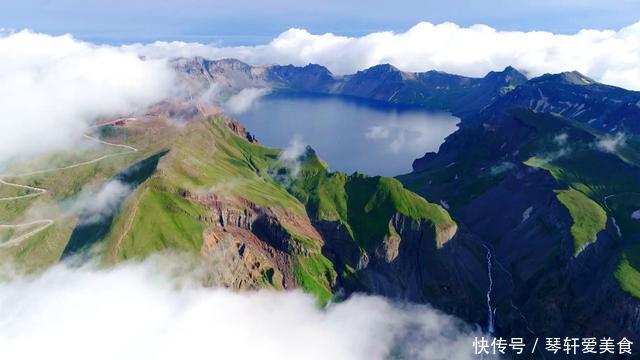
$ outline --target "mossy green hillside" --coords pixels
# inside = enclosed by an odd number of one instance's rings
[[[356,173],[349,176],[339,172],[331,173],[326,166],[311,150],[304,156],[298,175],[289,188],[306,206],[309,213],[317,220],[340,221],[348,230],[351,236],[362,249],[370,250],[376,247],[389,233],[389,222],[395,214],[402,214],[416,221],[425,220],[432,224],[436,233],[456,224],[442,207],[428,202],[423,198],[405,188],[398,180],[384,177],[371,177]]]
[[[331,290],[335,282],[337,275],[332,263],[325,257],[319,254],[308,256],[294,256],[292,265],[294,275],[298,284],[306,291],[315,295],[321,305],[325,305],[333,298],[333,294]]]
[[[225,123],[226,119],[220,115],[206,120],[189,124],[190,128],[182,131],[177,137],[164,170],[164,175],[168,184],[177,188],[209,192],[219,192],[237,196],[263,206],[273,206],[291,210],[300,214],[305,214],[304,206],[275,180],[269,175],[269,169],[277,160],[280,151],[257,144],[251,143],[233,133]]]
[[[106,140],[116,142],[126,138],[126,144],[136,147],[139,151],[114,156],[86,165],[20,179],[23,184],[48,189],[47,193],[31,199],[23,199],[3,205],[0,212],[8,214],[7,219],[20,221],[34,202],[61,210],[65,203],[87,187],[96,188],[133,163],[166,149],[154,174],[133,191],[111,224],[102,246],[107,263],[143,258],[154,252],[168,250],[199,252],[202,247],[210,210],[184,193],[215,194],[243,199],[260,206],[277,209],[318,220],[330,220],[342,222],[361,249],[371,249],[390,232],[389,221],[397,213],[432,224],[436,233],[440,227],[455,224],[445,210],[406,190],[397,180],[329,172],[327,167],[316,155],[306,158],[297,177],[281,176],[282,164],[279,150],[248,142],[230,130],[224,116],[215,116],[204,120],[190,122],[180,126],[157,122],[148,127],[144,124],[132,123],[130,128],[102,130]],[[291,253],[290,272],[300,287],[317,296],[322,304],[332,299],[332,289],[338,276],[333,264],[322,253],[323,240],[302,235],[283,224],[289,238],[301,252]],[[35,255],[44,261],[28,260],[34,263],[56,262],[72,232],[75,218],[60,221],[12,250],[11,255],[26,259]],[[55,244],[44,246],[46,239],[58,239]],[[2,189],[9,194],[24,194],[19,191]],[[264,284],[270,283],[269,276],[265,273]]]
[[[630,247],[623,252],[621,260],[615,273],[615,276],[621,285],[622,289],[634,296],[640,298],[640,244],[638,245],[634,245]]]
[[[570,189],[558,191],[557,196],[558,200],[567,208],[573,220],[571,231],[574,241],[574,254],[577,255],[591,242],[595,240],[598,233],[605,228],[607,219],[606,212],[598,204],[582,193],[571,188]]]
[[[616,232],[613,236],[618,237],[623,247],[629,249],[635,249],[637,234],[640,234],[640,225],[637,220],[630,218],[633,211],[640,208],[640,171],[638,166],[640,157],[634,144],[640,143],[634,136],[630,136],[613,148],[605,149],[599,144],[612,136],[554,114],[541,114],[521,110],[516,112],[519,120],[536,129],[536,136],[520,148],[524,164],[546,170],[559,182],[560,186],[566,186],[567,190],[558,191],[558,198],[568,210],[573,220],[571,231],[574,242],[574,250],[576,255],[606,227],[607,218],[611,218]],[[625,249],[615,275],[622,288],[636,296],[640,296],[640,262],[629,260],[633,251]]]
[[[130,196],[114,224],[111,232],[106,241],[107,257],[110,263],[133,258],[140,259],[158,251],[173,250],[197,252],[201,250],[208,211],[203,205],[179,194],[184,192],[199,193],[210,193],[241,198],[265,207],[284,209],[300,215],[307,214],[304,205],[288,192],[283,185],[272,177],[271,171],[278,162],[280,151],[249,142],[239,137],[228,128],[225,117],[217,116],[202,121],[190,123],[177,131],[173,140],[166,143],[170,150],[160,163],[158,172]],[[330,261],[321,254],[322,241],[299,234],[285,226],[290,241],[298,243],[295,247],[303,249],[302,253],[291,254],[291,271],[299,286],[318,297],[321,304],[331,300],[332,287],[335,282],[335,271]],[[262,281],[265,286],[271,286],[267,273]]]
[[[120,243],[118,255],[121,260],[132,258],[143,258],[153,253],[170,250],[198,252],[202,248],[204,225],[198,219],[206,215],[206,209],[183,198],[173,193],[162,191],[149,185],[143,192],[133,219],[131,227]]]

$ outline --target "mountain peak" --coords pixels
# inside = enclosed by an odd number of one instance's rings
[[[509,65],[502,70],[501,73],[505,74],[509,74],[516,75],[519,77],[525,78],[526,80],[526,76],[525,73],[522,72],[514,67],[510,65]]]
[[[555,74],[545,74],[533,79],[535,82],[550,81],[555,81],[562,82],[567,84],[578,85],[582,86],[596,84],[596,81],[584,75],[577,71],[568,71]]]
[[[507,66],[504,70],[498,72],[494,71],[489,72],[483,79],[488,80],[495,82],[503,83],[506,86],[517,86],[524,83],[528,80],[526,76],[515,68],[511,66]]]
[[[384,63],[386,64],[381,64],[373,66],[363,71],[382,72],[401,72],[399,69],[392,65],[388,63]]]
[[[564,72],[560,74],[564,81],[577,85],[588,85],[596,83],[594,80],[584,75],[577,71],[572,71],[568,72]]]
[[[309,63],[302,68],[308,71],[311,71],[319,73],[325,73],[331,75],[332,75],[332,73],[327,67],[317,64],[313,63]]]

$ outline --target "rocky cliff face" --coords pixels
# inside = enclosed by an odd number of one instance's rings
[[[392,235],[387,237],[372,253],[368,254],[368,264],[357,275],[367,289],[376,294],[418,302],[428,302],[439,308],[476,322],[482,322],[483,312],[477,304],[482,301],[487,279],[484,275],[486,268],[483,251],[478,241],[461,232],[445,243],[441,245],[436,241],[432,224],[424,221],[417,221],[396,213],[390,222],[394,230]]]
[[[180,194],[187,199],[204,205],[209,211],[209,217],[203,220],[208,224],[204,236],[205,240],[201,252],[206,258],[213,259],[211,273],[224,285],[239,289],[264,287],[265,285],[283,289],[298,287],[297,280],[292,272],[292,256],[309,256],[315,254],[323,240],[307,218],[282,209],[275,209],[259,206],[249,201],[239,198],[219,196],[211,193],[199,195],[184,191]],[[304,235],[318,244],[310,244],[298,242],[291,233]]]
[[[621,253],[632,239],[621,235],[614,218],[621,214],[609,213],[606,225],[582,251],[576,253],[574,228],[577,221],[558,197],[558,191],[567,187],[580,189],[604,206],[602,199],[637,176],[638,170],[619,158],[603,156],[595,148],[596,139],[591,132],[562,117],[527,111],[498,111],[476,123],[470,122],[448,138],[437,153],[429,154],[414,163],[415,173],[400,177],[405,184],[430,199],[447,203],[454,218],[468,231],[482,241],[491,250],[496,333],[514,336],[558,336],[552,334],[573,334],[577,336],[608,336],[637,338],[640,300],[622,290],[614,275],[620,263]],[[542,167],[532,167],[527,160],[531,155],[544,159]],[[604,176],[598,169],[614,165],[621,170],[611,170]]]
[[[200,220],[207,224],[201,254],[208,260],[210,284],[221,285],[241,289],[269,286],[282,289],[290,289],[300,286],[300,279],[296,277],[294,268],[297,256],[308,258],[320,254],[330,260],[337,273],[350,272],[348,276],[335,276],[330,279],[331,291],[341,297],[354,292],[364,292],[418,302],[429,302],[442,309],[479,322],[483,322],[484,312],[475,303],[483,301],[487,285],[485,254],[478,240],[457,231],[457,226],[453,225],[441,232],[438,240],[433,224],[427,220],[418,221],[398,213],[389,220],[391,233],[371,252],[364,251],[356,245],[344,226],[340,222],[324,221],[311,222],[307,217],[276,208],[266,208],[239,198],[224,197],[213,194],[198,194],[182,191],[180,195],[209,209],[209,215]],[[294,233],[315,241],[311,244],[299,241]]]
[[[276,65],[268,67],[265,72],[267,80],[271,83],[281,87],[289,88],[307,92],[320,92],[322,93],[331,92],[337,81],[329,70],[322,66],[314,64],[310,64],[303,67],[298,67],[291,65],[284,66]]]
[[[322,252],[335,265],[337,270],[354,269],[350,276],[338,279],[335,291],[339,294],[347,295],[354,292],[364,292],[421,303],[427,302],[438,308],[477,323],[485,323],[484,303],[488,280],[486,273],[485,252],[478,239],[466,232],[457,230],[457,225],[445,230],[446,236],[451,236],[447,241],[437,242],[433,224],[428,221],[418,221],[401,214],[395,214],[388,223],[393,230],[377,247],[367,252],[357,247],[344,227],[339,222],[319,221],[314,223],[325,241]]]
[[[227,122],[228,127],[235,133],[235,134],[251,143],[258,143],[258,142],[255,136],[251,134],[248,130],[241,125],[239,121],[235,120],[231,120]]]
[[[195,57],[193,58],[179,58],[172,61],[172,65],[180,76],[183,83],[187,85],[187,98],[195,98],[203,94],[215,84],[215,91],[220,92],[222,96],[232,94],[245,88],[258,87],[267,87],[268,83],[265,71],[265,67],[249,65],[234,59],[209,60],[201,57]]]

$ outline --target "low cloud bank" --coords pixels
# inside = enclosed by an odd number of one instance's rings
[[[71,208],[72,212],[80,215],[79,225],[95,224],[103,220],[113,214],[121,203],[132,191],[131,187],[118,180],[111,180],[105,184],[96,191],[91,191],[85,190],[74,200]]]
[[[284,149],[280,155],[280,159],[283,161],[295,161],[299,159],[305,152],[307,146],[304,142],[302,136],[296,133],[292,138],[288,146]]]
[[[271,176],[277,181],[286,187],[290,187],[292,182],[299,174],[302,163],[302,156],[306,153],[308,146],[304,141],[302,135],[298,134],[294,134],[290,140],[287,146],[283,149],[278,158],[280,167],[277,171],[272,171]]]
[[[231,47],[220,47],[195,43],[175,42],[157,42],[146,45],[138,44],[125,47],[145,55],[162,58],[180,56],[190,57],[197,55],[215,59],[227,57],[233,57],[254,64],[287,64],[302,65],[313,63],[324,65],[337,74],[347,74],[382,63],[390,63],[405,71],[424,71],[432,69],[470,76],[482,76],[493,70],[501,70],[509,65],[528,72],[530,76],[574,70],[579,71],[601,82],[633,89],[640,90],[640,26],[640,22],[618,30],[584,30],[568,35],[539,31],[520,32],[512,31],[500,31],[485,25],[462,27],[452,23],[434,24],[422,21],[405,32],[375,32],[359,37],[340,36],[329,33],[323,34],[313,34],[303,29],[292,28],[282,33],[266,45]]]
[[[428,123],[421,118],[411,118],[400,120],[393,118],[375,125],[368,127],[364,134],[365,138],[370,141],[380,143],[375,146],[384,146],[390,153],[407,153],[418,157],[423,154],[425,148],[437,149],[445,137],[453,132],[457,129],[457,120],[449,115],[435,113],[430,115],[430,120]]]
[[[102,116],[115,116],[141,110],[168,95],[174,80],[174,74],[164,60],[143,60],[136,54],[118,48],[99,46],[76,40],[70,36],[52,36],[25,31],[0,35],[0,122],[0,165],[13,157],[38,155],[54,150],[64,149],[77,143],[91,122]]]
[[[89,265],[79,268],[58,265],[37,276],[0,282],[0,347],[3,357],[14,359],[64,358],[70,360],[91,358],[96,359],[174,359],[178,358],[267,359],[386,359],[391,353],[414,359],[473,359],[472,340],[475,333],[455,319],[424,306],[398,305],[378,297],[356,296],[342,303],[319,309],[311,297],[300,292],[275,292],[267,291],[235,293],[224,289],[206,289],[188,282],[176,280],[176,260],[164,256],[140,263],[123,265],[109,270],[101,270]]]
[[[225,110],[231,114],[237,115],[245,112],[251,109],[254,103],[261,97],[269,93],[271,91],[266,88],[247,88],[243,89],[234,95],[229,98],[225,105]]]

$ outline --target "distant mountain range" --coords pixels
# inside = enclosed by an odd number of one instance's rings
[[[588,125],[596,130],[612,132],[622,131],[640,133],[640,93],[598,83],[576,71],[557,74],[546,74],[529,80],[525,75],[510,66],[499,72],[491,72],[482,78],[474,78],[434,71],[418,73],[402,71],[389,64],[378,65],[351,75],[335,76],[325,67],[313,64],[301,67],[291,65],[251,66],[234,59],[212,61],[200,58],[174,60],[173,65],[191,81],[204,88],[214,81],[231,92],[248,87],[266,87],[294,91],[351,96],[392,103],[423,106],[429,109],[447,111],[462,118],[464,126],[467,118],[484,119],[498,111],[513,107],[519,107],[541,112],[556,113]],[[477,117],[482,112],[485,117]]]

